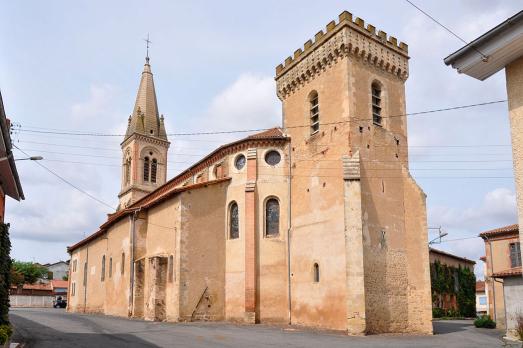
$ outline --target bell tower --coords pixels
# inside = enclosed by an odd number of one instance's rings
[[[166,182],[167,166],[167,155],[170,144],[165,129],[163,115],[159,116],[153,76],[147,55],[133,111],[128,120],[128,125],[124,140],[121,144],[122,154],[122,171],[121,190],[119,194],[119,209],[123,209],[162,185]]]

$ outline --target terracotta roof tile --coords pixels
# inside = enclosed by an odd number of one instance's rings
[[[502,234],[518,232],[519,230],[518,224],[513,224],[511,225],[506,226],[499,228],[490,230],[480,233],[479,237],[488,237],[498,235],[502,235]]]
[[[67,288],[68,286],[68,281],[66,280],[52,280],[51,283],[53,288]]]
[[[283,133],[280,128],[276,127],[270,129],[257,133],[256,133],[248,137],[248,139],[270,138],[284,138],[284,137]]]
[[[230,148],[234,148],[235,146],[251,142],[267,140],[288,140],[280,128],[274,127],[233,142],[220,146],[187,169],[158,188],[126,208],[109,215],[107,221],[101,225],[99,230],[86,238],[73,245],[68,247],[69,252],[104,234],[109,226],[125,216],[138,209],[145,209],[160,202],[174,194],[184,191],[201,187],[212,184],[230,180],[230,178],[225,178],[181,187],[177,187],[185,180],[185,175],[191,175],[198,172],[199,166],[204,164],[208,160]]]
[[[506,270],[499,272],[494,273],[492,277],[501,278],[515,276],[521,276],[522,274],[522,267],[520,266],[518,267],[517,267]]]
[[[476,292],[484,292],[485,290],[485,282],[483,281],[477,281],[476,284]]]
[[[434,253],[439,254],[453,258],[467,263],[474,264],[475,264],[475,261],[462,257],[446,252],[437,249],[431,248],[429,246],[429,252],[433,252]]]

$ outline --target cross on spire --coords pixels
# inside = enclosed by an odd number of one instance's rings
[[[149,44],[152,43],[149,39],[149,32],[147,35],[147,38],[143,40],[146,42],[146,62],[149,63]]]

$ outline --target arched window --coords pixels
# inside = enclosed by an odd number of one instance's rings
[[[310,134],[314,134],[319,131],[320,124],[319,107],[319,101],[318,94],[316,91],[312,91],[309,96],[310,112]]]
[[[236,202],[232,202],[229,207],[229,238],[231,239],[235,239],[239,238],[239,215],[238,206]]]
[[[125,253],[122,253],[121,256],[121,273],[123,276],[125,269]]]
[[[144,182],[148,182],[149,181],[150,165],[149,157],[145,157],[144,160],[143,177]]]
[[[382,104],[381,87],[378,82],[374,82],[371,87],[372,99],[372,109],[373,123],[377,125],[382,126]]]
[[[279,228],[280,212],[279,201],[275,198],[271,198],[266,201],[265,222],[265,230],[266,228],[265,235],[268,236],[277,236],[279,233]]]
[[[169,282],[171,282],[173,281],[174,265],[174,259],[173,255],[170,255],[168,261],[168,278]]]
[[[151,170],[151,181],[152,183],[156,183],[157,179],[157,161],[156,159],[152,159]]]
[[[112,257],[110,257],[109,268],[109,278],[113,277],[112,276]]]
[[[87,262],[84,262],[83,279],[83,286],[86,287],[87,283]]]
[[[102,258],[101,273],[101,281],[103,282],[105,279],[105,264],[106,258],[104,254]]]
[[[314,263],[313,270],[313,281],[316,283],[318,283],[320,279],[319,267],[318,263]]]
[[[131,163],[131,158],[128,158],[125,163],[125,184],[128,185],[130,181]]]

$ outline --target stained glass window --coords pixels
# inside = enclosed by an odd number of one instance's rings
[[[238,206],[236,202],[232,202],[230,206],[229,227],[229,235],[230,239],[234,239],[239,238],[239,215]]]
[[[266,163],[272,166],[277,165],[281,160],[281,156],[279,152],[274,150],[271,150],[273,151],[269,151],[265,156],[265,159]]]
[[[277,199],[273,198],[266,201],[266,236],[274,236],[279,234],[279,224],[280,214],[279,203]]]
[[[245,156],[242,154],[238,156],[237,156],[235,160],[235,165],[236,169],[240,170],[245,166],[246,160]]]

